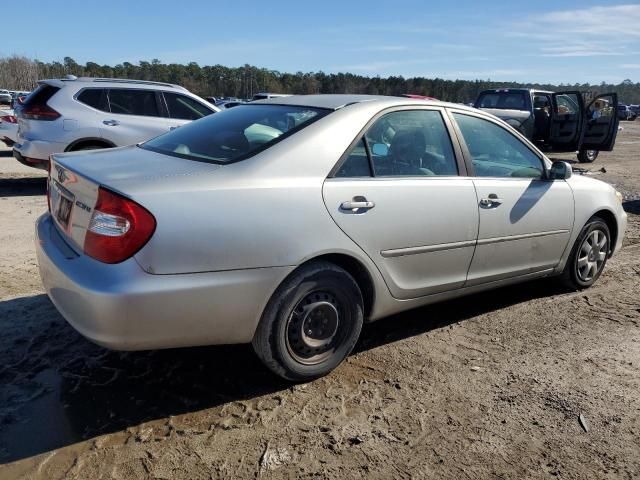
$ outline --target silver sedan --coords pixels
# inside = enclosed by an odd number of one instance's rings
[[[109,348],[131,350],[251,342],[259,358],[276,374],[296,382],[324,375],[340,364],[356,344],[363,323],[431,303],[540,277],[557,277],[574,290],[591,286],[601,274],[608,258],[620,248],[627,221],[618,192],[604,182],[574,174],[568,163],[553,163],[511,127],[488,113],[454,104],[392,97],[320,95],[279,98],[239,106],[197,121],[139,145],[109,150],[52,155],[49,182],[49,210],[37,222],[37,250],[42,280],[51,300],[71,325],[94,342]]]

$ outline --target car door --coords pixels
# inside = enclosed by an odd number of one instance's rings
[[[543,159],[534,149],[496,121],[467,112],[451,111],[458,128],[469,170],[473,172],[473,182],[476,188],[479,225],[477,244],[469,270],[467,286],[553,269],[557,265],[568,243],[573,226],[574,212],[573,192],[565,181],[547,181]]]
[[[152,90],[117,88],[111,88],[107,91],[109,111],[101,114],[101,136],[118,146],[135,144],[150,139],[167,131],[166,120],[163,116],[157,92]]]
[[[185,95],[172,92],[163,92],[163,97],[167,111],[168,118],[165,120],[166,128],[170,130],[181,126],[192,121],[202,118],[214,112],[196,100]]]
[[[563,152],[569,152],[578,150],[581,142],[584,119],[584,105],[581,93],[578,91],[565,91],[551,94],[551,110],[550,127],[548,143],[554,151]]]
[[[619,122],[617,113],[618,101],[617,94],[613,93],[597,95],[587,106],[585,123],[581,149],[586,150],[611,151],[613,149],[617,135]]]
[[[371,121],[363,136],[356,139],[323,185],[323,196],[327,209],[339,227],[375,262],[394,297],[401,299],[413,298],[458,288],[464,284],[473,253],[478,227],[478,213],[473,182],[467,175],[458,147],[452,144],[447,126],[449,121],[441,108],[425,109],[405,108],[382,113]]]

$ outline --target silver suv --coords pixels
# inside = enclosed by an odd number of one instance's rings
[[[18,127],[17,141],[13,150],[14,157],[23,164],[33,167],[47,169],[50,155],[55,153],[106,148],[129,145],[144,141],[187,123],[218,111],[219,109],[180,86],[164,83],[135,80],[92,78],[77,78],[69,75],[65,79],[41,80],[38,87],[25,101],[16,112]]]

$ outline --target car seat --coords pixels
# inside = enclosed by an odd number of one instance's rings
[[[548,139],[550,131],[550,126],[549,101],[543,98],[536,98],[534,102],[534,131],[533,138],[536,140],[544,140]]]
[[[423,132],[419,129],[408,129],[397,131],[391,142],[389,149],[389,156],[391,163],[392,175],[404,175],[415,176],[434,175],[434,172],[427,168],[423,167],[422,163],[426,150],[426,141]]]

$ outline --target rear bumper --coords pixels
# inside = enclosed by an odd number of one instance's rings
[[[26,166],[46,170],[48,170],[49,160],[44,160],[25,157],[20,154],[14,147],[13,154],[14,158],[19,162]]]
[[[17,125],[6,122],[0,122],[0,140],[4,141],[11,146],[16,142],[17,138]]]
[[[50,214],[46,213],[36,222],[36,247],[41,277],[48,296],[67,321],[81,334],[96,343],[106,347],[121,350],[138,350],[187,346],[250,342],[267,301],[277,286],[293,268],[287,267],[173,275],[154,275],[144,272],[133,258],[116,265],[104,264],[84,255],[78,255],[64,241],[53,224]]]
[[[24,140],[21,136],[19,139],[23,143],[16,143],[13,148],[15,158],[23,164],[37,168],[47,169],[48,165],[48,159],[51,154],[64,152],[65,144],[61,143],[35,140]]]

